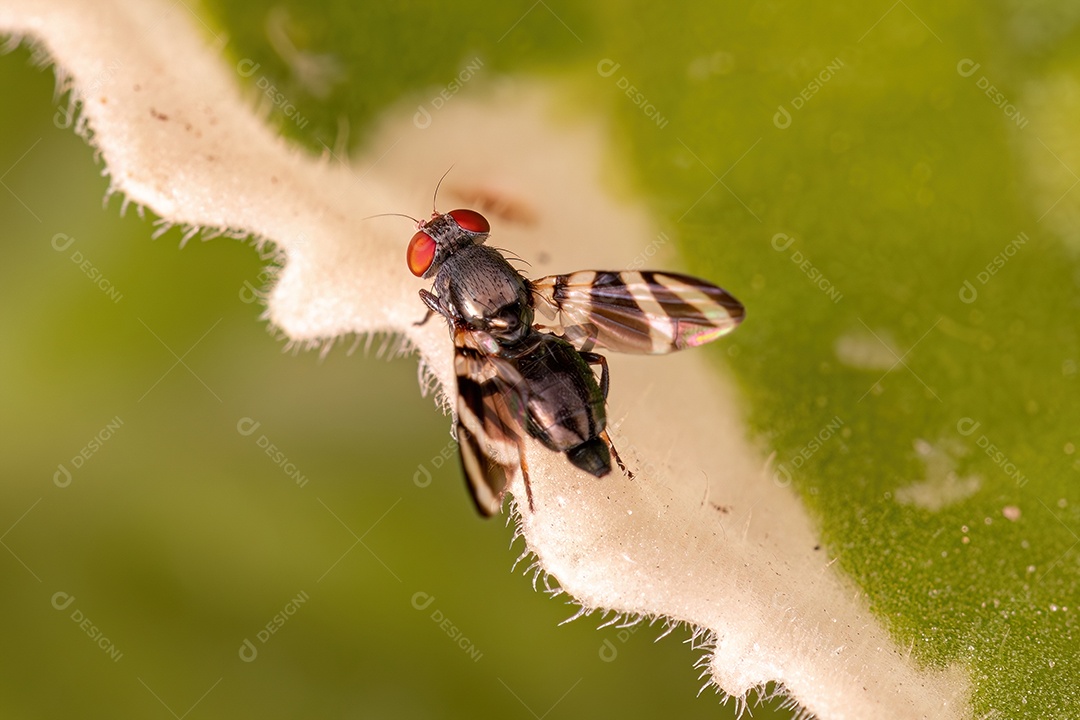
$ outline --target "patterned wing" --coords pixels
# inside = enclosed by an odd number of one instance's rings
[[[741,303],[720,287],[694,277],[657,271],[580,271],[575,273],[545,277],[531,283],[536,311],[550,322],[537,321],[537,329],[557,333],[580,350],[608,349],[627,353],[660,354],[708,343],[733,330],[743,319],[745,312]]]
[[[522,402],[519,389],[522,385],[520,375],[512,364],[500,358],[486,355],[471,348],[457,345],[455,349],[455,369],[458,387],[457,418],[457,438],[462,464],[474,502],[482,516],[489,517],[499,513],[506,488],[515,468],[521,467],[523,452]]]

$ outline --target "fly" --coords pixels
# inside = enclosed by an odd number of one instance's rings
[[[533,501],[525,453],[525,437],[532,437],[597,478],[610,473],[612,457],[630,477],[607,432],[606,401],[610,378],[603,350],[658,355],[711,342],[734,329],[744,319],[744,307],[722,288],[692,276],[656,271],[582,271],[530,280],[517,271],[499,251],[484,244],[491,232],[487,218],[472,209],[456,209],[419,223],[405,253],[408,267],[415,276],[433,280],[432,289],[418,292],[428,311],[421,324],[437,313],[447,320],[455,348],[454,367],[457,380],[456,432],[462,464],[477,509],[486,517],[499,513],[509,479],[520,469],[531,510]]]

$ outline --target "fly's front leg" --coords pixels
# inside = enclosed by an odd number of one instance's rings
[[[606,402],[608,394],[609,384],[609,374],[607,361],[605,356],[596,353],[584,351],[579,351],[579,354],[585,362],[591,365],[601,365],[600,389]]]
[[[423,319],[415,323],[414,326],[421,326],[425,324],[434,313],[442,314],[442,310],[439,303],[439,298],[428,290],[422,289],[418,292],[420,297],[428,309]]]

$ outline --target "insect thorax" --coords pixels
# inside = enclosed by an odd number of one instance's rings
[[[444,315],[451,321],[489,334],[501,344],[515,344],[532,332],[534,314],[530,287],[527,280],[510,265],[497,250],[481,245],[470,245],[457,249],[439,268],[432,286]]]

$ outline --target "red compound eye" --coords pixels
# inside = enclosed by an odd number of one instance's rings
[[[425,231],[419,231],[414,234],[407,248],[407,262],[410,270],[415,276],[420,277],[429,269],[435,257],[436,243]]]
[[[481,234],[487,234],[490,230],[490,225],[486,218],[476,211],[466,209],[453,210],[448,213],[462,229],[471,232]]]

